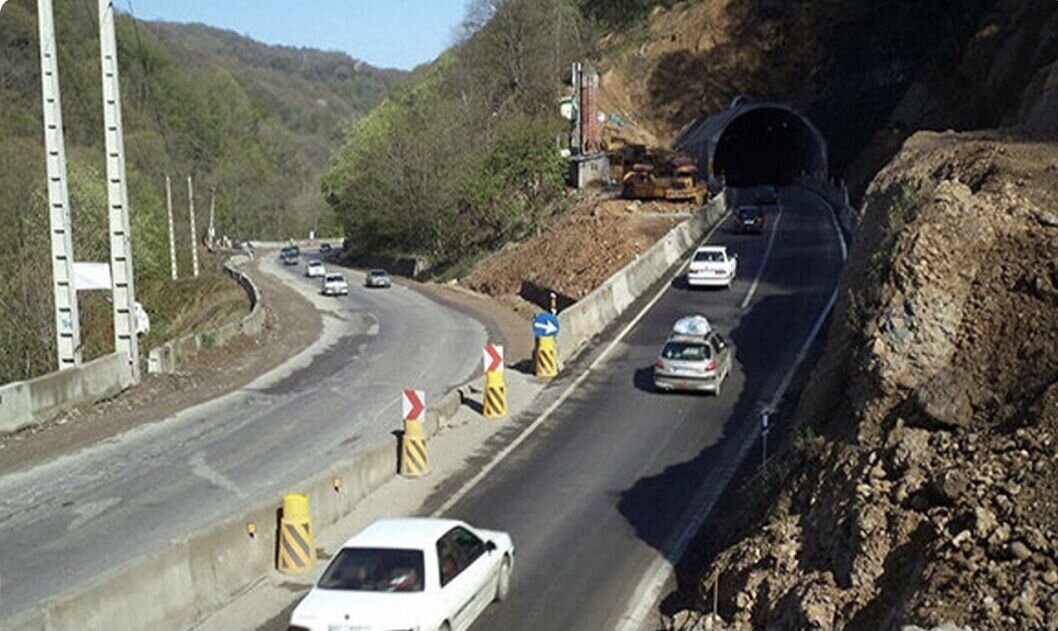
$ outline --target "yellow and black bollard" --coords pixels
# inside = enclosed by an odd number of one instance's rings
[[[556,338],[552,337],[538,337],[535,357],[535,373],[538,378],[550,379],[556,377],[558,373],[557,351]]]
[[[484,417],[491,419],[498,419],[507,416],[507,396],[504,379],[502,371],[491,371],[486,373],[486,381],[484,401]]]
[[[277,568],[280,572],[287,574],[302,574],[312,570],[317,559],[308,497],[301,493],[293,493],[283,496],[283,503],[278,551]]]
[[[429,462],[428,453],[422,421],[417,419],[405,419],[400,462],[400,472],[402,476],[409,478],[423,477],[429,473]]]

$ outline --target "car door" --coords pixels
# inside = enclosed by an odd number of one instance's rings
[[[729,374],[733,363],[731,348],[723,337],[717,332],[712,339],[712,344],[717,354],[718,362],[721,374],[724,378]]]
[[[460,551],[466,565],[465,573],[472,584],[474,592],[471,610],[470,623],[488,607],[495,595],[495,578],[499,567],[497,555],[489,553],[484,541],[466,528],[458,527],[453,530],[453,538]]]
[[[437,556],[442,602],[446,618],[450,624],[452,631],[462,631],[467,629],[477,614],[476,607],[477,583],[473,574],[470,570],[473,564],[466,561],[462,547],[456,541],[456,529],[452,529],[437,541]]]

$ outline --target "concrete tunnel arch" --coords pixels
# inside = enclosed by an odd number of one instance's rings
[[[784,104],[751,101],[745,97],[738,97],[728,109],[707,118],[695,120],[682,131],[674,147],[689,154],[697,161],[701,172],[712,184],[723,178],[727,185],[736,187],[766,184],[786,185],[794,183],[803,173],[825,179],[828,175],[828,152],[826,139],[817,127],[805,116],[792,107]]]

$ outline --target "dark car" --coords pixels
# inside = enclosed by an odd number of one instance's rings
[[[299,249],[295,246],[289,246],[281,249],[280,254],[280,260],[285,265],[297,265],[299,261]]]
[[[330,254],[332,250],[332,246],[328,243],[322,243],[319,247],[319,254],[325,256]]]
[[[758,187],[754,193],[753,200],[755,204],[762,205],[778,205],[780,202],[780,197],[778,189],[774,186],[767,185],[765,186]]]
[[[736,231],[743,234],[750,233],[761,234],[764,232],[766,222],[763,209],[756,206],[745,206],[737,210],[734,218]]]

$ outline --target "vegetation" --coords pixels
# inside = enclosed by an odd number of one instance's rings
[[[564,194],[565,164],[557,150],[557,140],[569,127],[558,115],[557,100],[570,62],[583,56],[591,30],[575,0],[475,0],[468,10],[461,41],[421,75],[417,82],[390,96],[377,110],[354,125],[323,183],[324,197],[339,216],[357,252],[406,252],[428,257],[439,267],[451,266],[535,229],[543,216],[553,211]]]
[[[186,176],[195,176],[199,237],[205,233],[211,190],[215,188],[217,233],[243,238],[279,238],[337,228],[319,197],[319,176],[345,122],[369,112],[402,75],[370,68],[343,55],[260,45],[230,33],[204,27],[141,23],[121,14],[117,23],[137,289],[158,334],[179,334],[178,321],[199,321],[171,300],[176,295],[195,305],[197,293],[216,290],[215,264],[204,267],[211,272],[198,281],[170,282],[164,175],[172,174],[181,270],[185,276],[190,267]],[[34,0],[11,0],[3,4],[0,21],[0,270],[0,384],[53,370],[54,352],[49,233],[44,168],[36,6]],[[99,55],[95,5],[59,0],[55,1],[76,260],[108,261],[108,248]],[[107,292],[81,293],[82,336],[86,358],[109,352],[112,327]]]

